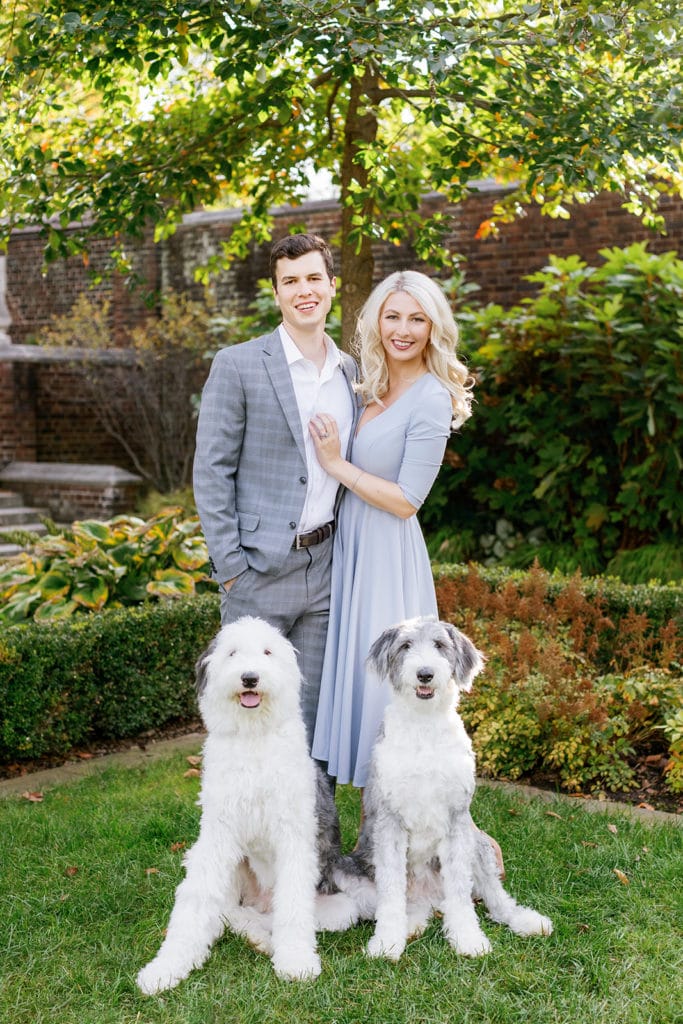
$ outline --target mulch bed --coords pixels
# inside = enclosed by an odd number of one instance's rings
[[[149,730],[135,737],[121,740],[102,740],[75,749],[67,755],[46,757],[9,764],[0,765],[0,779],[28,776],[32,773],[135,748],[143,749],[156,742],[203,731],[202,720],[196,719]],[[645,752],[633,762],[637,780],[636,786],[628,792],[587,792],[571,794],[578,797],[597,798],[683,815],[683,794],[674,794],[665,786],[665,773],[666,757],[660,753]],[[557,779],[541,773],[524,775],[518,782],[551,791],[558,790]]]

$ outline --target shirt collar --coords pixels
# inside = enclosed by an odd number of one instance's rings
[[[287,363],[289,366],[298,361],[307,361],[285,328],[284,324],[280,324],[279,329],[280,337]],[[341,353],[329,335],[325,334],[324,337],[326,348],[326,361],[325,365],[331,365],[335,367],[341,364]]]

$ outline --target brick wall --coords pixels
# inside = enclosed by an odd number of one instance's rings
[[[36,442],[36,391],[34,366],[5,361],[0,358],[0,467],[8,461],[15,460],[35,461],[37,457]],[[4,349],[0,348],[0,357]]]
[[[661,208],[667,222],[667,236],[657,236],[620,208],[619,196],[605,193],[587,205],[574,207],[571,220],[551,220],[532,207],[515,223],[502,226],[498,236],[477,240],[476,231],[502,193],[496,189],[484,190],[456,208],[447,208],[439,196],[427,197],[424,205],[450,214],[452,221],[446,244],[466,259],[468,279],[480,285],[480,299],[508,306],[533,290],[521,277],[542,267],[551,253],[562,255],[577,253],[589,262],[599,262],[599,249],[647,239],[652,251],[681,250],[683,241],[683,201],[663,197]],[[122,449],[102,432],[67,366],[5,361],[0,347],[0,465],[12,459],[108,463],[134,470]],[[236,214],[228,212],[191,214],[171,239],[155,247],[150,236],[127,245],[143,286],[132,292],[118,275],[109,275],[95,289],[95,294],[112,300],[112,325],[117,342],[123,343],[126,329],[151,314],[143,296],[161,288],[173,288],[202,298],[204,289],[193,280],[193,269],[217,252],[235,224]],[[42,274],[42,240],[38,230],[23,230],[11,235],[7,265],[8,303],[13,320],[9,330],[15,344],[37,336],[53,314],[68,312],[79,293],[90,286],[89,272],[106,270],[108,241],[94,244],[87,268],[77,256],[52,266]],[[268,246],[256,247],[249,257],[215,278],[211,286],[219,303],[243,312],[254,296],[255,281],[268,276]],[[294,227],[303,227],[333,241],[340,227],[340,209],[335,201],[317,201],[300,207],[275,210],[274,238],[281,237]],[[409,248],[383,244],[374,246],[377,280],[394,270],[418,265]]]
[[[51,264],[44,272],[42,252],[44,240],[40,230],[32,228],[14,232],[10,240],[7,263],[7,301],[12,321],[9,332],[14,343],[19,344],[38,339],[41,331],[54,317],[68,312],[80,293],[90,290],[95,299],[110,299],[112,312],[111,325],[116,342],[123,342],[126,328],[138,323],[150,314],[148,299],[160,286],[160,267],[159,252],[149,232],[144,238],[130,242],[126,247],[135,268],[130,278],[137,283],[131,288],[122,275],[111,271],[109,252],[112,243],[108,239],[94,240],[86,263],[80,255]],[[101,283],[93,284],[95,275],[102,275]]]
[[[134,471],[123,446],[103,432],[93,408],[83,394],[78,368],[73,364],[79,352],[52,352],[38,347],[14,345],[0,346],[0,468],[10,461],[91,463],[113,465]],[[97,371],[106,374],[107,364],[103,360]],[[117,353],[110,358],[126,359],[126,353]]]
[[[53,462],[102,463],[133,470],[129,458],[121,444],[104,432],[91,405],[82,392],[78,371],[67,365],[55,364],[37,366],[35,376],[35,400],[38,413],[36,420],[36,461]],[[104,365],[99,372],[107,372]]]

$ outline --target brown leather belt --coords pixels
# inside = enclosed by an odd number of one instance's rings
[[[333,520],[311,531],[297,535],[293,543],[293,548],[297,550],[316,545],[332,536],[334,530],[335,524]]]

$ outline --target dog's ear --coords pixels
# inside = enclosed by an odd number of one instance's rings
[[[366,664],[369,668],[373,669],[379,678],[384,679],[389,676],[389,655],[393,645],[399,632],[399,627],[395,626],[387,629],[375,640],[370,649],[368,656],[366,660]]]
[[[453,646],[453,653],[454,679],[459,688],[466,692],[470,691],[475,677],[484,667],[485,660],[483,654],[479,651],[468,637],[451,624],[443,622],[442,624],[448,634]]]
[[[214,637],[208,646],[195,662],[195,683],[197,695],[201,696],[206,686],[209,661],[211,655],[215,649],[218,637]]]

